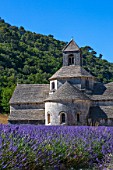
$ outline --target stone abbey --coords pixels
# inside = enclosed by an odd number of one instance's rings
[[[10,108],[9,123],[16,124],[16,123],[20,124],[24,124],[28,123],[33,124],[58,125],[98,125],[113,126],[113,82],[106,84],[101,83],[97,82],[96,78],[87,71],[82,67],[82,57],[80,49],[76,43],[72,39],[65,47],[63,50],[63,66],[49,79],[51,84],[18,84],[10,100]]]

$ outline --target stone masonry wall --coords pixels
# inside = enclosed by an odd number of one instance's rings
[[[61,124],[60,119],[60,113],[64,112],[65,114],[66,112],[66,119],[67,119],[65,123],[67,125],[87,125],[87,115],[89,111],[90,103],[87,101],[80,101],[76,102],[73,103],[71,102],[60,103],[50,102],[46,102],[45,105],[45,124],[48,125],[47,119],[47,115],[50,114],[50,123],[51,121],[50,125],[59,125]],[[80,115],[80,122],[77,122],[77,113],[81,114]]]
[[[81,65],[81,59],[80,52],[69,52],[67,53],[63,53],[63,66],[68,66],[68,56],[71,54],[75,55],[74,56],[74,65]]]

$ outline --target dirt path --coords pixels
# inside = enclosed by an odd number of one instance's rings
[[[3,124],[7,124],[8,122],[8,116],[6,115],[0,114],[0,125],[2,123]]]

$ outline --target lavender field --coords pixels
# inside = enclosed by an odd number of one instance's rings
[[[64,169],[68,170],[73,169],[71,170],[84,169],[103,169],[107,167],[112,163],[113,145],[113,127],[85,127],[63,126],[44,126],[22,125],[2,125],[1,123],[0,128],[0,169],[13,170],[55,170]]]

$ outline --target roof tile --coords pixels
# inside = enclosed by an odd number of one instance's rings
[[[10,113],[8,121],[9,120],[45,120],[45,110],[43,109],[37,110],[39,109],[25,109],[23,110],[22,108],[21,110],[17,110],[11,111],[11,115]]]
[[[73,86],[68,82],[66,81],[56,92],[48,97],[45,101],[51,101],[66,100],[76,100],[74,99],[83,100],[90,100],[86,95],[77,88]]]
[[[49,80],[55,79],[58,78],[68,78],[83,77],[95,77],[93,76],[83,68],[80,66],[75,65],[71,65],[69,66],[64,66],[59,69]]]
[[[14,104],[18,103],[16,104],[21,103],[39,103],[44,102],[44,101],[49,95],[49,84],[18,84],[15,90],[11,99],[10,100],[10,104],[13,104],[16,103]]]
[[[76,51],[80,51],[79,47],[78,46],[73,39],[64,47],[63,52],[67,52],[71,51],[72,52]]]

